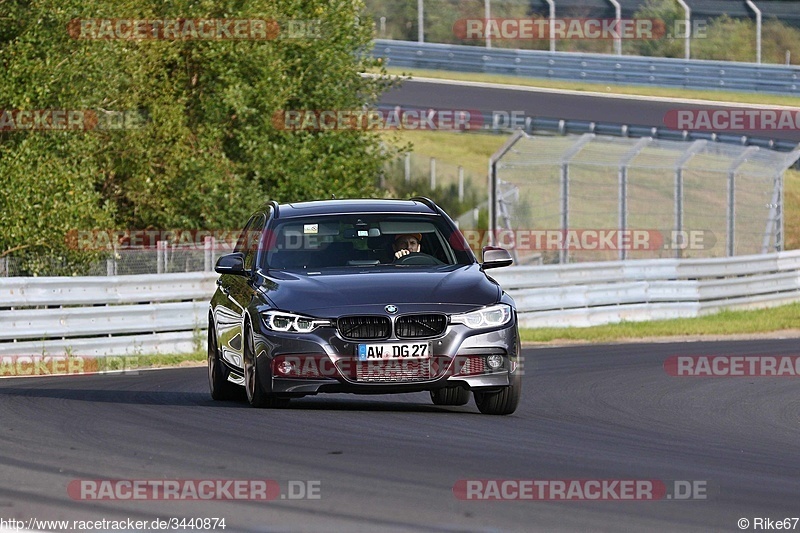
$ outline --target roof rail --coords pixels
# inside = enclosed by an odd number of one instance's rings
[[[430,208],[437,213],[441,213],[441,209],[430,199],[426,197],[422,196],[416,196],[409,199],[411,201],[418,201],[424,204]]]
[[[273,209],[273,219],[278,219],[279,217],[279,204],[274,200],[273,200],[269,202],[270,205]]]

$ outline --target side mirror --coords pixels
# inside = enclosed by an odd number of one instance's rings
[[[246,271],[244,267],[244,254],[240,252],[229,253],[218,258],[215,267],[215,271],[220,274],[228,274],[244,276],[249,276],[249,272]]]
[[[480,266],[484,269],[486,269],[509,266],[514,262],[508,251],[502,248],[487,246],[482,249],[483,261]]]

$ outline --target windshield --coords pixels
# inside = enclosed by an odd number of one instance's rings
[[[418,267],[475,263],[475,258],[460,233],[452,230],[443,218],[435,216],[384,214],[355,215],[347,214],[278,220],[271,229],[267,251],[262,257],[262,267],[276,269],[316,269],[336,267],[399,266],[414,266]]]

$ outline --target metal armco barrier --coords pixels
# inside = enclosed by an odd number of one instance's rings
[[[27,277],[0,278],[0,355],[60,355],[71,354],[84,356],[107,355],[133,355],[163,353],[186,353],[204,345],[207,325],[208,302],[214,290],[217,273],[157,274],[102,277]]]
[[[716,89],[789,95],[800,95],[800,67],[719,61],[561,52],[492,48],[376,39],[372,56],[385,58],[387,66],[487,73],[588,82],[674,87],[693,89]]]
[[[765,307],[800,301],[800,250],[732,258],[636,260],[498,269],[490,273],[516,301],[522,327],[585,326],[608,323],[698,316],[726,309]],[[0,355],[129,355],[189,352],[204,345],[208,300],[213,292],[217,275],[212,273],[175,274],[74,278],[0,278]]]
[[[774,306],[800,301],[800,251],[793,251],[728,258],[636,260],[509,268],[491,274],[516,301],[522,327],[581,327],[611,323],[694,317],[714,313],[724,309],[744,309]]]

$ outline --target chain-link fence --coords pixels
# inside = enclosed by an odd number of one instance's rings
[[[167,241],[158,241],[155,247],[123,247],[107,253],[97,253],[99,259],[89,262],[71,263],[68,258],[57,256],[45,256],[37,257],[33,265],[30,257],[16,257],[12,255],[0,258],[0,277],[21,276],[30,276],[33,272],[41,276],[63,276],[67,275],[94,276],[103,276],[212,271],[217,258],[221,255],[232,251],[233,243],[222,241],[210,237],[197,244],[178,244]]]
[[[492,160],[490,218],[493,222],[491,234],[497,244],[514,249],[519,263],[533,262],[558,263],[637,258],[686,257],[717,257],[778,251],[783,249],[783,172],[800,158],[800,150],[786,154],[756,147],[716,143],[704,140],[688,142],[612,137],[593,134],[557,136],[529,135],[519,131]]]

